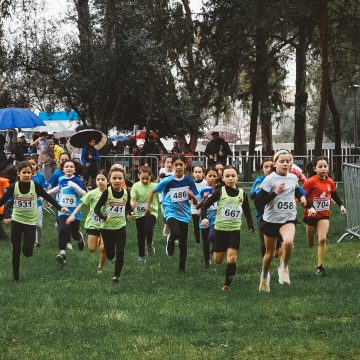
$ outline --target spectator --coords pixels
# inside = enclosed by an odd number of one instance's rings
[[[51,176],[56,169],[57,167],[57,163],[55,159],[54,149],[55,145],[54,141],[52,140],[47,140],[44,149],[39,152],[38,163],[38,165],[42,166],[43,170],[43,173],[47,182],[48,182]]]
[[[159,154],[160,153],[160,149],[158,145],[157,145],[153,136],[149,136],[147,140],[146,139],[143,147],[141,153],[142,156]],[[156,177],[158,172],[156,160],[152,157],[146,157],[145,161],[142,162],[144,163],[148,163],[149,166],[152,170],[152,172]]]
[[[9,161],[4,151],[5,145],[6,140],[4,136],[0,134],[0,171],[4,170],[10,163],[11,165],[11,158]]]
[[[88,183],[90,178],[90,183],[92,188],[96,188],[96,178],[98,171],[98,162],[100,159],[99,152],[95,149],[96,141],[95,139],[90,139],[87,145],[82,148],[81,158],[81,162],[85,168],[86,172],[84,176],[84,180],[87,184]]]
[[[60,156],[61,154],[65,152],[64,148],[59,145],[59,140],[54,138],[53,140],[55,145],[54,148],[54,154],[56,162],[59,162]]]
[[[17,135],[16,143],[14,145],[12,152],[14,159],[18,162],[25,161],[25,154],[29,153],[28,152],[28,145],[27,145],[24,133],[20,132]]]
[[[219,133],[218,132],[214,132],[210,135],[212,135],[212,139],[207,145],[205,150],[205,154],[208,158],[208,167],[213,167],[216,162],[220,162],[224,164],[225,165],[227,161],[227,156],[231,155],[231,151],[228,143],[223,139],[219,137]]]
[[[178,141],[174,141],[173,144],[173,148],[171,150],[171,154],[173,155],[181,153],[183,153],[183,152],[179,145]]]

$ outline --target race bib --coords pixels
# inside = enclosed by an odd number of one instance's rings
[[[230,220],[240,220],[242,215],[242,207],[239,205],[224,205],[222,208],[221,212],[221,216],[223,219]]]
[[[313,202],[313,206],[317,212],[326,211],[330,209],[330,203],[331,197],[326,197],[322,198],[318,197],[314,197]]]
[[[295,208],[295,203],[293,198],[291,197],[283,197],[285,198],[279,197],[277,196],[274,200],[274,211],[288,212],[290,210],[294,210]]]
[[[124,216],[125,214],[125,209],[126,203],[120,202],[108,202],[106,206],[106,212],[112,216],[117,217]]]
[[[92,219],[93,224],[97,225],[101,223],[100,217],[94,213],[93,212]]]
[[[73,194],[61,194],[60,199],[60,206],[65,207],[69,206],[70,207],[75,207],[76,205],[76,196]]]
[[[33,197],[16,197],[15,200],[15,207],[21,210],[30,210],[34,209],[35,205],[35,198]]]
[[[186,200],[188,200],[188,192],[189,188],[188,186],[184,186],[186,187],[173,188],[169,190],[170,197],[172,202],[180,202]]]
[[[135,212],[138,214],[142,214],[145,213],[146,205],[148,204],[144,203],[137,203],[135,208]]]

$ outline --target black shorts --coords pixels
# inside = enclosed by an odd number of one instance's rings
[[[230,231],[215,230],[215,238],[213,247],[213,251],[216,252],[224,252],[228,250],[226,249],[233,248],[231,249],[239,250],[240,246],[240,230]]]
[[[100,229],[85,229],[87,234],[90,235],[96,236],[100,236]]]
[[[267,222],[265,221],[261,218],[259,222],[259,227],[262,233],[267,236],[270,237],[277,238],[281,238],[281,236],[279,232],[280,229],[283,225],[291,223],[295,225],[297,223],[296,219],[294,220],[290,220],[284,223],[273,223]]]
[[[316,227],[317,226],[317,222],[320,220],[326,219],[329,220],[329,219],[328,215],[327,217],[317,218],[311,218],[305,217],[303,218],[303,222],[307,225]]]

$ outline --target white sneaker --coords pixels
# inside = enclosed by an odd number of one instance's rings
[[[163,232],[163,236],[168,236],[170,234],[170,230],[167,224],[164,224],[162,234]]]
[[[278,268],[278,280],[279,284],[286,284],[290,285],[289,271],[288,268],[281,264]]]
[[[73,250],[72,244],[71,243],[67,243],[67,246],[66,246],[68,250]]]
[[[270,272],[267,273],[267,275],[266,279],[264,279],[263,274],[263,272],[261,272],[260,279],[259,292],[270,292]]]
[[[138,257],[138,262],[143,264],[146,263],[146,259],[143,257]]]

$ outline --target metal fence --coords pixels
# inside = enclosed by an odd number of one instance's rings
[[[350,236],[360,239],[360,165],[348,164],[343,164],[343,178],[345,197],[345,201],[347,210],[347,214],[346,221],[347,225],[346,232],[342,235],[338,241],[338,243],[342,241],[345,237]]]

